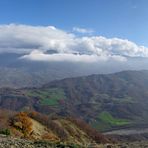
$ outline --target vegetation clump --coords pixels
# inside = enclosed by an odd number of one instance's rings
[[[21,112],[17,114],[11,119],[11,125],[13,126],[24,134],[24,137],[27,137],[31,134],[32,130],[32,123],[30,119],[27,114],[28,113],[22,112]]]
[[[0,132],[0,134],[7,135],[7,136],[11,135],[11,133],[9,129],[1,129]]]

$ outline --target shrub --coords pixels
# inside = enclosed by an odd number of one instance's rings
[[[11,121],[12,126],[13,126],[19,130],[23,132],[22,133],[24,134],[24,137],[27,137],[31,134],[32,130],[32,123],[30,119],[26,113],[25,112],[21,112],[19,113],[12,118]]]
[[[8,136],[12,134],[11,133],[9,129],[1,129],[0,132],[0,134],[3,134]]]

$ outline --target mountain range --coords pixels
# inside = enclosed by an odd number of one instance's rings
[[[147,119],[148,110],[147,105],[148,107],[148,71],[125,71],[112,74],[102,74],[62,79],[64,80],[56,80],[37,88],[25,88],[21,89],[3,88],[0,89],[0,108],[6,108],[10,110],[21,111],[35,111],[39,112],[53,116],[58,115],[64,117],[74,117],[83,119],[92,126],[98,130],[103,131],[112,129],[117,128],[135,126],[139,126],[148,123],[148,117]]]
[[[137,58],[133,59],[131,63],[129,58],[128,63],[120,62],[105,61],[101,61],[98,63],[73,62],[68,62],[64,61],[56,62],[50,62],[38,61],[28,60],[21,58],[26,54],[24,53],[0,53],[0,87],[22,88],[25,87],[40,87],[45,84],[54,80],[60,80],[66,78],[76,77],[81,76],[85,76],[93,74],[104,74],[113,73],[118,71],[122,71],[128,69],[140,69],[147,68],[147,61],[146,59],[142,59],[138,60],[141,62],[137,62],[137,61]],[[57,52],[53,50],[48,50],[50,51],[46,51],[46,53],[51,54],[53,54]],[[143,65],[142,67],[139,65]]]

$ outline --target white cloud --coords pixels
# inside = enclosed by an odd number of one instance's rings
[[[21,25],[12,24],[8,25],[0,25],[0,52],[16,52],[27,53],[23,58],[32,60],[49,61],[68,61],[79,62],[77,61],[86,62],[96,62],[102,60],[108,60],[125,61],[127,57],[148,57],[148,48],[143,46],[139,46],[136,44],[130,41],[117,38],[107,38],[100,36],[85,36],[79,37],[72,33],[68,33],[53,26],[37,26]],[[55,54],[48,54],[45,52],[49,50],[55,50],[58,52]]]
[[[98,58],[98,56],[94,54],[90,55],[83,54],[83,55],[78,54],[66,53],[62,53],[50,54],[46,54],[40,51],[36,50],[35,50],[30,53],[30,54],[22,56],[21,59],[25,59],[39,61],[47,61],[51,62],[52,61],[57,62],[61,61],[72,62],[86,62],[90,63],[94,62],[105,61],[109,59],[110,58],[111,60],[120,61],[124,61],[127,60],[123,57],[119,56],[110,56],[112,57],[100,56]]]
[[[9,50],[14,51],[18,51],[22,50],[28,52],[32,51],[34,49],[48,50],[49,49],[55,49],[60,52],[66,50],[66,49],[68,45],[74,37],[74,35],[73,34],[69,34],[61,30],[56,28],[53,26],[35,26],[21,25],[11,24],[9,25],[0,25],[0,51],[6,52]]]
[[[76,32],[86,34],[90,34],[94,32],[94,30],[90,29],[83,28],[77,27],[73,27],[73,31]]]
[[[130,41],[117,38],[113,38],[109,39],[101,36],[98,36],[94,37],[84,37],[79,40],[79,42],[83,43],[85,45],[86,49],[91,50],[97,54],[99,55],[103,53],[105,54],[112,55],[121,55],[127,57],[125,56],[132,57],[148,57],[148,48],[147,48],[143,46],[139,46],[134,43]]]

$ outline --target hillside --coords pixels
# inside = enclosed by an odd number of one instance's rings
[[[39,141],[39,140],[43,142],[46,141],[52,144],[53,143],[65,144],[82,146],[87,145],[92,143],[97,145],[97,144],[110,142],[110,140],[101,134],[100,134],[83,121],[77,119],[69,118],[55,117],[49,118],[48,116],[35,112],[20,112],[20,113],[8,111],[9,110],[0,110],[1,115],[0,116],[0,134],[9,135],[16,138],[23,138],[34,141]]]
[[[124,71],[117,73],[113,74],[101,75],[93,75],[84,77],[65,79],[61,81],[55,81],[48,84],[43,87],[44,89],[49,88],[58,88],[63,89],[66,95],[68,102],[72,105],[69,107],[67,107],[67,110],[71,109],[75,110],[74,112],[94,126],[99,129],[103,128],[105,129],[111,126],[114,127],[121,126],[125,126],[131,124],[143,123],[148,121],[147,115],[148,111],[147,109],[148,99],[147,101],[148,95],[147,91],[148,89],[148,71]],[[99,123],[103,123],[101,127],[98,127]]]
[[[0,110],[0,147],[3,148],[7,148],[11,147],[16,148],[37,148],[35,147],[42,148],[53,148],[57,147],[68,148],[82,148],[86,147],[107,148],[119,148],[123,147],[130,148],[132,147],[137,148],[144,148],[148,146],[148,142],[146,140],[148,138],[141,140],[143,137],[139,137],[139,135],[136,135],[129,138],[131,138],[136,137],[137,141],[130,141],[130,139],[127,140],[126,137],[114,137],[117,141],[111,140],[109,140],[114,138],[108,138],[108,136],[104,136],[93,129],[87,124],[83,121],[78,119],[71,118],[67,118],[55,117],[49,118],[48,116],[35,112],[14,112],[7,110]],[[125,140],[127,141],[121,141],[121,139]]]
[[[81,118],[94,127],[102,131],[117,128],[134,126],[143,125],[143,124],[147,125],[148,121],[147,115],[148,113],[147,104],[148,106],[148,71],[124,71],[117,73],[113,74],[99,75],[93,75],[74,78],[70,78],[51,82],[39,88],[35,88],[15,89],[6,88],[0,89],[0,107],[18,111],[34,110],[52,116],[57,114],[64,117],[71,116]]]

